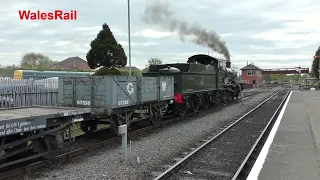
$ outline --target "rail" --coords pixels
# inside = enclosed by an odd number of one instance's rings
[[[210,139],[205,141],[204,143],[197,148],[195,149],[186,156],[159,175],[155,178],[153,179],[155,180],[159,180],[168,179],[171,175],[171,174],[175,172],[181,167],[190,159],[202,149],[219,137],[233,127],[240,122],[246,117],[250,115],[251,113],[259,108],[275,96],[281,91],[286,88],[284,88],[279,90],[271,96],[265,100],[257,106],[242,116],[226,128]]]
[[[234,175],[232,179],[232,180],[236,180],[243,175],[243,174],[248,167],[247,166],[249,165],[248,160],[252,158],[254,152],[258,147],[260,145],[264,144],[263,142],[263,138],[272,127],[272,122],[276,119],[280,112],[288,97],[291,91],[290,89],[286,95],[279,106],[276,110],[272,117],[270,119],[267,125],[261,133],[260,135],[254,144],[244,160]]]

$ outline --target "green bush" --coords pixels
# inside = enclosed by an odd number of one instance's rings
[[[142,71],[140,70],[133,70],[132,72],[132,76],[134,76],[141,77],[142,75]]]
[[[132,70],[131,72],[132,76],[137,76],[138,77],[142,76],[142,72],[139,70]],[[127,70],[120,70],[121,76],[129,76],[129,71]]]
[[[113,75],[121,75],[121,73],[118,69],[105,67],[102,67],[93,74],[94,76],[98,76]]]
[[[93,74],[94,76],[98,76],[113,75],[125,76],[129,76],[129,71],[127,70],[119,70],[115,68],[102,67]],[[140,70],[132,70],[131,72],[133,77],[134,76],[138,76],[138,77],[142,76],[142,71]]]
[[[125,70],[120,70],[121,76],[129,76],[129,71]]]

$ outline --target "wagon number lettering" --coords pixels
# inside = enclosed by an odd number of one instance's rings
[[[89,101],[78,100],[77,103],[77,105],[86,105],[88,106],[92,103]]]
[[[129,100],[121,100],[123,101],[118,101],[118,106],[127,105],[129,104]]]

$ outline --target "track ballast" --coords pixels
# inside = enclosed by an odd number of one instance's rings
[[[235,173],[238,171],[249,171],[245,169],[239,169],[240,166],[245,163],[244,161],[255,145],[261,134],[274,116],[275,113],[283,103],[288,94],[289,90],[287,89],[283,89],[261,104],[261,106],[240,118],[237,119],[226,128],[222,128],[220,133],[211,135],[209,138],[204,140],[203,143],[198,145],[198,147],[190,147],[189,151],[181,152],[180,156],[176,156],[174,165],[165,165],[151,173],[148,179],[153,179],[180,180],[184,179],[193,180],[212,180],[243,179],[244,176],[240,177],[239,174],[245,174],[243,173]]]

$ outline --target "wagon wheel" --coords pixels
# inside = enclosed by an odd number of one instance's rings
[[[203,107],[206,109],[210,108],[209,107],[210,102],[210,98],[209,97],[205,95],[205,97],[204,95],[202,99],[203,103]]]
[[[111,120],[110,125],[112,127],[110,127],[113,132],[116,136],[120,136],[119,132],[118,131],[118,127],[120,126],[119,119],[118,121],[119,117],[117,115],[113,115]]]
[[[155,108],[151,108],[152,113],[149,114],[150,120],[153,125],[159,125],[160,121],[161,117],[160,119],[160,114],[159,113]]]
[[[96,129],[97,131],[97,127],[98,123],[96,120],[92,120],[88,121],[83,121],[80,123],[80,127],[83,132],[88,133],[93,133]]]

